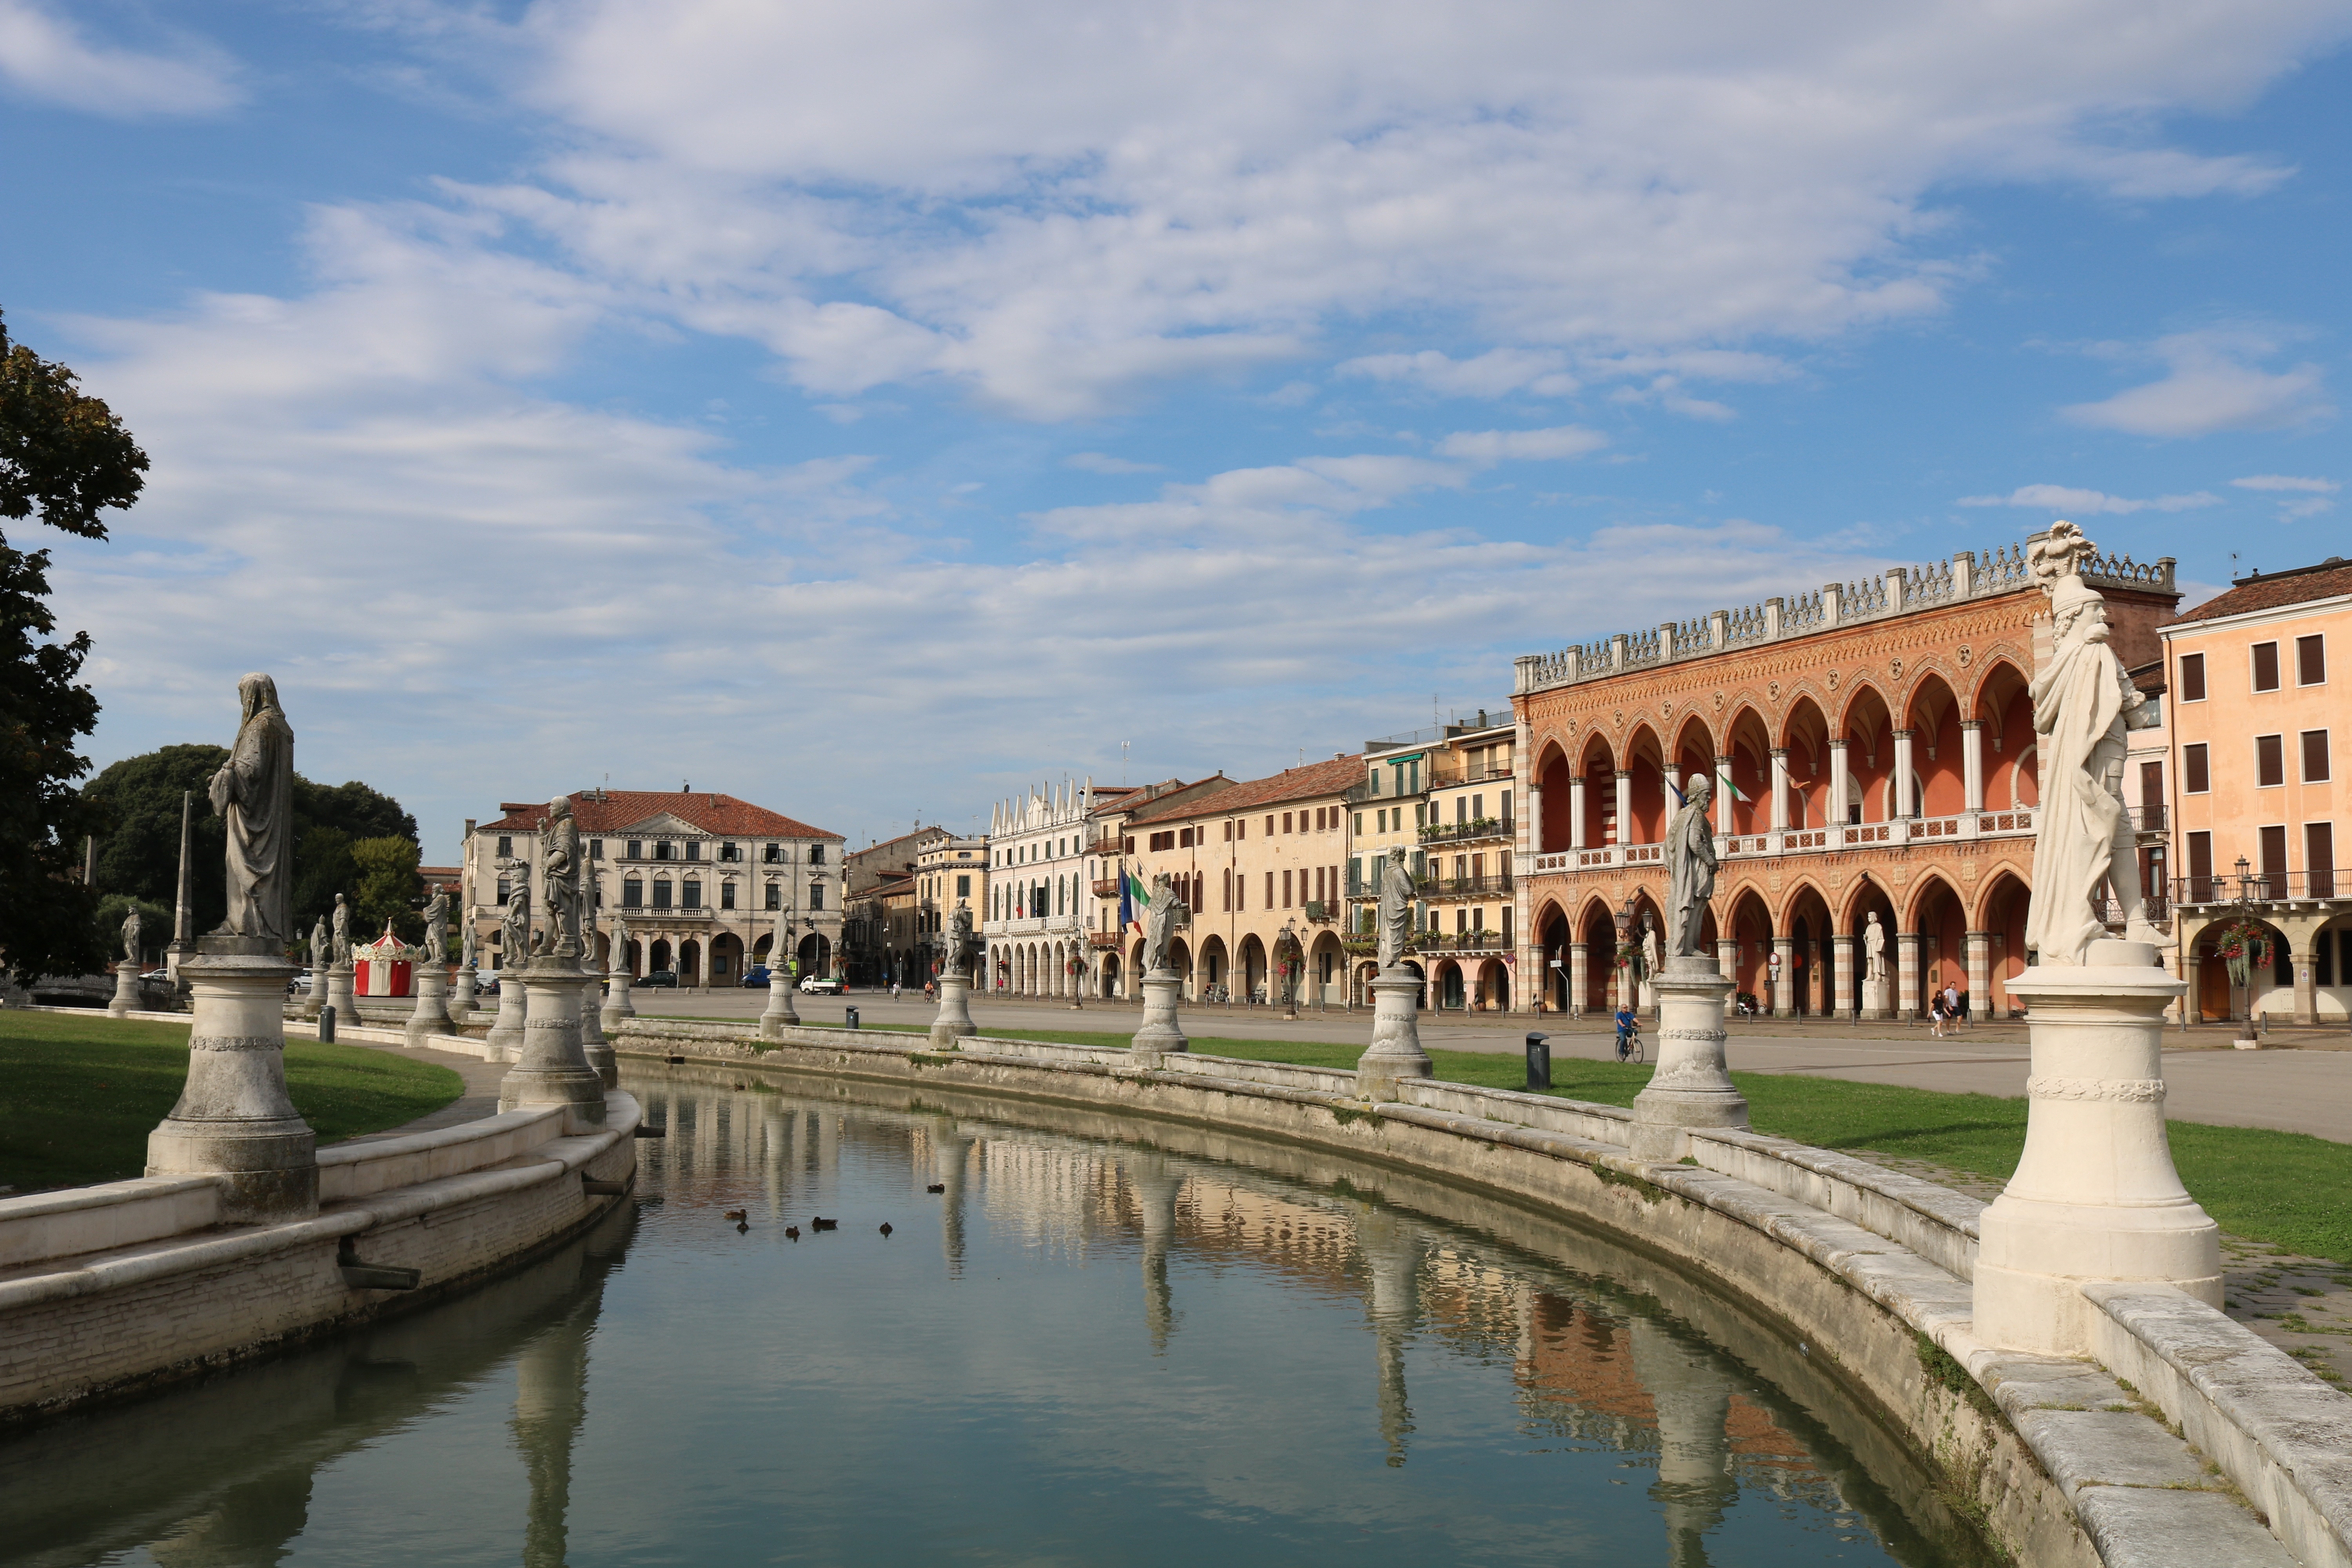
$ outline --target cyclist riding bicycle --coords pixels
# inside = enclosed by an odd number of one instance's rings
[[[1634,1016],[1630,1007],[1621,1007],[1615,1015],[1616,1033],[1616,1055],[1620,1061],[1625,1060],[1630,1054],[1636,1029]]]

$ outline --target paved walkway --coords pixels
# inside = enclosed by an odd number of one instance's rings
[[[2207,1026],[2167,1034],[2168,1115],[2177,1120],[2283,1129],[2352,1142],[2352,1032],[2274,1028],[2267,1049],[2244,1053],[2229,1048],[2234,1026]],[[1767,1019],[1732,1022],[1728,1049],[1733,1068],[2015,1097],[2024,1095],[2030,1065],[2024,1025],[2011,1021],[1978,1025],[1949,1039],[1936,1039],[1925,1025]],[[1423,1038],[1432,1047],[1518,1055],[1528,1029],[1542,1028],[1555,1056],[1605,1059],[1612,1051],[1612,1033],[1605,1022],[1507,1014],[1454,1018],[1423,1016]],[[1195,1037],[1370,1043],[1370,1011],[1312,1013],[1288,1024],[1274,1010],[1207,1006],[1182,1009],[1183,1026]],[[1081,1009],[1032,1000],[974,998],[972,1011],[982,1027],[1012,1031],[1132,1031],[1140,1014],[1132,1004],[1090,1003]],[[846,1006],[857,1007],[866,1025],[927,1024],[936,1007],[920,1000],[870,992],[796,999],[800,1017],[811,1025],[838,1025]],[[632,997],[641,1015],[752,1019],[766,1006],[765,991],[638,991]]]

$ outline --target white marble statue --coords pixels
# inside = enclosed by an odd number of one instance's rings
[[[626,971],[628,964],[625,950],[630,939],[625,915],[620,915],[615,918],[610,944],[611,963],[608,967],[615,972]]]
[[[331,962],[331,952],[326,918],[322,914],[315,922],[310,941],[310,961],[314,973],[314,987],[323,989],[323,972]]]
[[[446,892],[436,888],[423,910],[425,931],[424,948],[429,962],[438,963],[446,961],[448,900]]]
[[[2103,889],[2112,885],[2130,941],[2158,941],[2146,916],[2131,826],[2121,794],[2128,729],[2152,726],[2158,718],[2127,677],[2110,643],[2105,600],[2079,576],[2079,561],[2095,548],[2071,523],[2061,522],[2033,546],[2032,563],[2051,598],[2053,645],[2051,658],[2031,683],[2042,804],[2036,817],[2032,889],[2025,940],[2043,964],[2080,965],[2090,942],[2107,934],[2098,904]]]
[[[1169,956],[1173,931],[1180,922],[1178,916],[1182,902],[1177,896],[1171,877],[1165,872],[1154,877],[1145,923],[1145,966],[1148,973],[1167,972],[1170,968]]]
[[[1385,973],[1400,966],[1412,936],[1414,889],[1412,877],[1406,868],[1406,850],[1402,847],[1391,847],[1381,865],[1378,892],[1377,957],[1379,971]]]
[[[126,960],[135,968],[139,965],[142,951],[142,917],[139,910],[134,903],[128,910],[121,929]]]
[[[501,916],[502,949],[507,965],[519,968],[526,963],[530,945],[530,889],[527,866],[510,863],[509,893]]]
[[[336,896],[331,915],[331,940],[330,963],[342,963],[350,960],[352,949],[350,931],[350,912],[344,895],[339,892]]]
[[[540,831],[540,867],[546,921],[540,946],[532,950],[555,956],[576,957],[579,952],[580,919],[579,836],[568,796],[551,799],[548,815]]]
[[[284,942],[291,939],[290,895],[293,868],[293,734],[279,704],[273,679],[255,672],[238,681],[241,724],[229,759],[209,782],[208,796],[215,811],[226,821],[226,918],[218,934]]]
[[[793,912],[791,907],[780,898],[772,923],[769,963],[772,970],[783,969],[794,951],[793,937]]]
[[[582,965],[586,971],[601,973],[603,967],[598,961],[599,909],[597,879],[592,868],[583,876],[581,895],[581,945]]]
[[[971,914],[967,907],[960,906],[950,914],[947,923],[941,965],[942,973],[962,974],[968,972],[971,955],[972,930]]]
[[[1715,784],[1711,775],[1701,774],[1688,781],[1685,795],[1670,826],[1664,851],[1671,869],[1667,931],[1673,957],[1699,957],[1702,928],[1714,889],[1717,864],[1710,811]]]
[[[476,969],[478,961],[476,931],[472,921],[468,920],[461,930],[461,968],[467,970]]]
[[[1645,910],[1642,918],[1642,934],[1638,944],[1641,965],[1641,977],[1645,980],[1655,975],[1659,971],[1662,957],[1660,941],[1654,921],[1651,912]]]
[[[1863,944],[1866,961],[1865,980],[1872,982],[1883,981],[1887,977],[1885,956],[1885,936],[1884,929],[1880,924],[1877,911],[1869,912],[1863,938]]]

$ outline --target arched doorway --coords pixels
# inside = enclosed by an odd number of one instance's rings
[[[1203,942],[1201,956],[1203,984],[1209,987],[1230,984],[1231,963],[1223,936],[1213,935]]]
[[[1269,963],[1265,946],[1255,932],[1243,937],[1239,945],[1235,994],[1242,999],[1263,999],[1261,994],[1267,982]]]
[[[1582,935],[1586,949],[1584,1012],[1606,1015],[1613,1010],[1612,997],[1615,979],[1617,938],[1612,915],[1597,899],[1586,910]]]
[[[1570,929],[1565,916],[1557,904],[1547,902],[1537,913],[1534,923],[1534,959],[1539,972],[1530,983],[1537,1001],[1553,1012],[1564,1015],[1570,1011]]]
[[[673,969],[672,952],[670,944],[667,939],[656,939],[650,946],[650,972],[668,971]]]
[[[740,937],[733,933],[715,933],[710,942],[710,982],[715,985],[728,984],[740,978],[743,971],[741,961],[743,946]]]
[[[1114,949],[1106,949],[1102,952],[1098,965],[1099,995],[1106,1000],[1119,997],[1122,968],[1119,953]]]
[[[1964,941],[1967,924],[1964,909],[1956,892],[1939,876],[1925,879],[1914,896],[1911,929],[1918,933],[1918,994],[1910,1000],[1924,1016],[1930,999],[1948,987],[1957,990],[1967,989]]]
[[[1197,1001],[1197,995],[1192,985],[1194,966],[1192,954],[1187,942],[1182,937],[1175,937],[1170,942],[1169,955],[1170,967],[1180,981],[1180,994]]]
[[[1859,880],[1849,900],[1844,927],[1852,939],[1855,976],[1856,1005],[1863,1018],[1883,1018],[1895,1016],[1899,997],[1899,947],[1896,938],[1898,925],[1893,902],[1885,888],[1864,878]],[[1884,988],[1872,980],[1869,930],[1874,917],[1880,930]]]
[[[1436,973],[1437,992],[1436,1005],[1441,1010],[1465,1010],[1466,994],[1461,965],[1451,958],[1438,963]]]
[[[1307,996],[1328,1007],[1345,1005],[1346,956],[1337,934],[1327,931],[1317,938],[1308,959]]]
[[[1487,1011],[1509,1011],[1511,1005],[1509,976],[1509,966],[1497,957],[1483,961],[1476,979],[1475,996],[1480,1007]]]
[[[1829,905],[1817,889],[1804,883],[1786,900],[1785,919],[1790,949],[1783,962],[1789,966],[1789,1009],[1798,1016],[1829,1016],[1851,1012],[1853,1004],[1847,998],[1839,967],[1841,960]]]
[[[2013,871],[2004,870],[1992,879],[1982,898],[1976,929],[1983,934],[1986,949],[1984,995],[1974,994],[1979,988],[1971,984],[1970,1012],[1972,1017],[2008,1018],[2023,1016],[2023,1003],[2011,997],[2008,986],[2028,968],[2025,935],[2030,894],[2024,879]]]
[[[632,940],[624,945],[625,965],[633,979],[645,973],[642,965],[642,952],[640,945],[635,940]]]
[[[677,970],[681,987],[700,984],[700,945],[693,940],[685,940],[677,945]]]
[[[1760,895],[1751,889],[1741,895],[1734,905],[1732,919],[1733,954],[1728,974],[1735,984],[1735,1005],[1743,999],[1760,1011],[1775,1006],[1769,962],[1773,933],[1770,917]]]
[[[799,944],[797,955],[801,965],[800,977],[830,975],[831,944],[823,934],[810,933]]]

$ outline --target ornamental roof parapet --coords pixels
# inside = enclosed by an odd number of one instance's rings
[[[2010,544],[1987,552],[1958,552],[1948,559],[1903,567],[1709,615],[1594,639],[1545,654],[1522,656],[1515,660],[1515,695],[1528,693],[1919,612],[1957,603],[2012,594],[2036,585],[2022,545]],[[2083,560],[2079,573],[2093,586],[2175,595],[2174,559],[2168,556],[2139,564],[2130,555],[2104,552]]]

